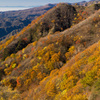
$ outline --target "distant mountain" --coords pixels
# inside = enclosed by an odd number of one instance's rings
[[[89,0],[92,1],[100,1],[100,0]]]
[[[24,10],[14,11],[0,12],[0,38],[2,39],[6,37],[6,35],[9,35],[7,34],[11,35],[15,34],[20,31],[20,30],[26,26],[31,23],[31,21],[38,17],[39,16],[43,14],[47,11],[55,6],[57,4],[48,4],[48,5],[37,7]]]
[[[85,1],[80,2],[73,3],[71,4],[74,5],[77,3],[77,5],[83,5],[87,2]]]
[[[86,6],[93,4],[95,4],[100,3],[100,0],[91,0],[87,2],[85,1],[80,2],[72,3],[71,4],[71,5],[75,5],[77,3],[77,5]]]

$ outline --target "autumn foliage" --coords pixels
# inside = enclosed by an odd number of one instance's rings
[[[76,14],[77,18],[74,18],[74,25],[68,29],[65,28],[65,27],[59,27],[60,31],[56,30],[55,31],[53,30],[54,33],[49,33],[52,28],[55,28],[51,26],[54,25],[58,25],[60,24],[56,23],[56,19],[50,19],[50,25],[46,27],[46,25],[47,25],[43,19],[45,19],[46,14],[50,13],[48,12],[41,16],[36,19],[29,25],[25,28],[18,34],[8,39],[5,43],[1,42],[0,49],[0,57],[5,56],[2,58],[0,58],[0,88],[3,92],[3,94],[7,94],[8,90],[10,91],[9,98],[9,100],[19,100],[23,99],[28,100],[79,100],[88,100],[88,98],[92,98],[95,100],[96,97],[99,97],[100,72],[100,43],[99,39],[100,35],[98,33],[100,32],[99,28],[100,24],[100,11],[96,12],[93,16],[89,18],[88,22],[82,16],[83,15],[85,14],[87,19],[88,13],[86,12],[82,12],[80,11],[81,14]],[[52,10],[56,11],[55,9],[60,7],[64,8],[63,7],[62,5],[67,6],[66,4],[60,4],[54,8],[49,11],[51,12]],[[0,90],[0,98],[1,100],[5,99],[2,94]],[[64,28],[67,30],[63,31]],[[5,89],[5,91],[2,90]],[[84,22],[79,22],[82,21]],[[11,95],[14,94],[13,96]]]

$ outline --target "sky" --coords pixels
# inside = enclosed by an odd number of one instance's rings
[[[50,3],[55,3],[64,2],[73,3],[83,1],[91,1],[89,0],[0,0],[0,6],[37,6],[44,5]]]

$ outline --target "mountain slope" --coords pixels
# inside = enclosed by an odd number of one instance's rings
[[[64,65],[61,69],[57,69],[53,70],[50,74],[50,76],[48,76],[41,81],[39,85],[35,90],[34,93],[30,87],[30,95],[28,95],[27,100],[28,98],[32,98],[31,95],[32,95],[34,100],[46,100],[46,97],[49,100],[99,100],[100,98],[100,74],[100,61],[99,63],[100,55],[100,49],[99,51],[100,46],[100,42],[99,42],[89,47],[89,48],[82,52],[78,54],[70,60],[69,60],[67,64]],[[99,99],[96,99],[97,98]]]
[[[3,44],[0,48],[1,48],[1,57],[5,58],[4,59],[12,53],[16,53],[17,51],[22,49],[23,48],[28,44],[37,40],[40,38],[45,36],[49,34],[53,34],[57,31],[62,31],[67,28],[68,28],[72,25],[72,21],[73,21],[75,16],[73,15],[77,13],[76,12],[75,8],[69,5],[65,4],[61,4],[54,8],[50,10],[50,11],[43,15],[39,17],[35,20],[29,25],[25,28],[17,35],[11,38],[4,43],[3,41]],[[67,21],[66,22],[66,23],[63,22]],[[3,50],[4,53],[2,53]],[[66,9],[65,11],[63,10]]]
[[[99,87],[95,84],[99,84],[99,48],[100,28],[99,30],[100,24],[100,10],[96,11],[95,14],[94,14],[80,22],[79,20],[79,23],[69,27],[66,26],[67,30],[63,29],[59,23],[61,21],[65,23],[63,26],[67,24],[67,26],[70,22],[68,24],[67,20],[68,20],[70,15],[75,14],[77,18],[75,18],[71,18],[70,21],[73,22],[73,19],[75,23],[78,18],[79,14],[77,14],[75,8],[66,4],[61,4],[56,7],[52,9],[48,12],[42,16],[33,21],[32,24],[23,29],[20,33],[10,39],[6,41],[6,40],[1,42],[1,52],[1,56],[5,51],[5,55],[7,52],[7,50],[11,51],[12,49],[11,55],[7,55],[6,56],[4,60],[5,61],[0,60],[0,87],[3,92],[6,96],[0,94],[0,98],[4,98],[6,99],[9,97],[10,100],[24,99],[29,100],[82,100],[86,100],[89,98],[92,100],[91,98],[96,99],[92,96],[97,95],[97,98],[99,98]],[[47,27],[46,25],[44,29],[43,23],[47,23],[48,22],[51,26],[48,32],[48,30],[47,29],[48,25]],[[59,33],[58,30],[55,31],[55,26],[54,22],[59,25],[58,29],[61,29]],[[9,96],[7,95],[8,87],[12,88],[12,90],[10,90]],[[50,14],[54,12],[55,11],[55,14],[53,15],[54,21],[50,16]],[[17,52],[12,54],[12,52],[16,50],[13,46],[17,47]],[[62,20],[64,18],[63,14],[67,15],[66,16],[66,19]],[[57,14],[58,16],[60,12],[61,17],[54,15]],[[51,18],[51,19],[47,19],[47,15]],[[69,10],[68,10],[64,8],[69,8]],[[52,21],[51,23],[50,24],[49,20]],[[7,91],[3,91],[4,88]],[[69,15],[69,11],[71,11],[71,12]],[[50,33],[52,28],[52,33]],[[82,51],[84,52],[80,53],[78,53]],[[96,92],[98,94],[95,94],[95,90]],[[14,93],[16,95],[11,95]],[[18,42],[18,45],[15,44]],[[58,19],[61,19],[60,21]],[[33,34],[34,38],[32,36]],[[44,21],[47,20],[46,22]],[[31,34],[28,33],[30,32]],[[31,40],[33,41],[28,41]]]
[[[45,14],[39,17],[30,24],[25,28],[17,35],[12,37],[13,38],[9,38],[1,42],[0,50],[1,54],[0,57],[4,57],[2,58],[4,59],[12,53],[16,53],[19,49],[20,50],[26,46],[30,43],[36,40],[49,34],[53,34],[58,31],[62,31],[66,29],[67,28],[71,27],[72,25],[76,24],[85,19],[95,12],[96,10],[91,8],[94,8],[92,7],[87,7],[85,10],[85,7],[81,7],[79,6],[71,7],[69,4],[69,7],[65,6],[61,8],[62,9],[56,8],[56,7],[49,11]],[[67,9],[67,8],[71,10],[67,10],[63,11],[63,9]],[[23,42],[23,44],[19,44],[21,43],[22,40]],[[69,15],[69,12],[73,12],[71,13]],[[67,5],[66,3],[65,5]]]

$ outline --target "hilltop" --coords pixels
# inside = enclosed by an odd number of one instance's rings
[[[0,99],[15,100],[24,100],[22,99],[29,100],[96,100],[100,98],[99,92],[100,92],[99,86],[100,84],[100,77],[99,73],[100,71],[99,67],[100,41],[99,43],[100,35],[100,12],[99,8],[94,10],[95,5],[86,7],[76,5],[74,6],[62,3],[51,9],[43,15],[34,20],[18,34],[13,36],[10,38],[0,42],[0,80]]]
[[[6,38],[9,38],[10,36],[14,36],[13,35],[18,33],[19,32],[26,26],[32,22],[32,20],[36,19],[37,17],[43,14],[58,4],[47,4],[47,5],[39,7],[32,8],[24,10],[14,11],[0,12],[0,41]],[[88,2],[84,1],[80,2],[78,2],[77,1],[77,5],[81,6],[82,7],[86,6],[84,7],[90,6],[94,4],[98,4],[100,1],[100,0],[92,0]],[[76,5],[76,4],[76,3],[67,3],[71,5]],[[94,8],[98,9],[98,5],[95,7]]]

